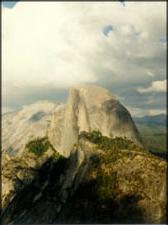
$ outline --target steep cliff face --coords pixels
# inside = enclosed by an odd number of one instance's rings
[[[78,141],[78,136],[81,131],[85,131],[100,130],[102,134],[110,137],[115,137],[117,136],[122,137],[126,137],[131,140],[137,144],[142,145],[140,136],[132,119],[130,114],[125,107],[121,105],[119,101],[108,91],[100,87],[92,86],[86,86],[78,88],[75,89],[71,89],[65,110],[64,119],[61,138],[60,146],[54,144],[53,138],[51,138],[51,141],[56,148],[61,149],[63,154],[68,157],[71,151]],[[51,135],[55,135],[54,134],[52,129]],[[56,124],[56,121],[51,122]]]

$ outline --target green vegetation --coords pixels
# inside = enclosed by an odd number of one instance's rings
[[[157,152],[164,153],[167,151],[166,140],[166,127],[164,126],[150,126],[141,124],[137,124],[137,127],[142,137],[144,143],[147,149],[153,152]]]
[[[65,158],[62,156],[57,152],[55,152],[52,157],[54,163],[57,162],[61,157]]]
[[[28,150],[36,155],[40,156],[50,148],[48,147],[52,147],[47,137],[42,137],[44,138],[37,138],[33,140],[32,140],[26,144],[26,148],[28,148]]]
[[[119,137],[112,138],[105,136],[103,136],[100,131],[97,131],[87,132],[84,131],[80,133],[80,137],[83,137],[87,139],[93,143],[97,144],[99,148],[103,149],[104,150],[114,150],[114,151],[119,149],[136,150],[142,151],[143,150],[139,147],[135,145],[135,143],[128,139],[124,137],[125,138]]]
[[[115,172],[113,172],[109,174],[104,172],[103,170],[99,169],[99,171],[97,175],[96,188],[96,194],[98,198],[99,201],[103,203],[104,202],[113,200],[114,202],[119,195],[120,194],[119,187],[117,180],[117,173]]]

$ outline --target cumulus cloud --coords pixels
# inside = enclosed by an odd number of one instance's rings
[[[166,92],[167,88],[166,87],[167,81],[165,80],[161,81],[156,81],[152,82],[151,86],[150,86],[146,88],[138,88],[137,90],[138,92],[144,94],[142,93],[155,92]]]
[[[125,95],[122,86],[129,94],[135,87],[149,85],[152,77],[145,72],[151,71],[154,80],[164,80],[166,76],[166,50],[165,46],[160,44],[160,37],[166,37],[166,3],[162,2],[127,2],[126,7],[119,3],[115,2],[33,2],[20,1],[10,10],[3,8],[2,13],[2,74],[3,88],[6,89],[8,81],[13,86],[12,90],[16,90],[16,82],[21,95],[25,95],[23,85],[27,86],[26,90],[33,86],[37,87],[38,92],[42,87],[61,89],[65,89],[74,85],[86,83],[103,84],[111,90],[115,90],[116,94]],[[109,25],[115,28],[112,33],[109,29],[106,37],[101,31]],[[12,93],[6,91],[4,95],[8,98],[12,98]],[[14,103],[17,100],[13,98]]]

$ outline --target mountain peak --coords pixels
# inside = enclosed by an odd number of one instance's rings
[[[65,110],[63,130],[62,131],[62,138],[61,142],[63,151],[65,151],[64,154],[68,156],[73,148],[73,147],[78,141],[78,136],[81,131],[89,131],[98,130],[104,135],[110,137],[115,137],[117,136],[122,137],[126,137],[131,140],[135,142],[136,144],[141,145],[141,139],[139,134],[128,110],[107,90],[103,88],[96,86],[83,86],[71,88]]]
[[[82,85],[77,87],[71,88],[70,93],[74,90],[78,90],[78,91],[83,98],[85,98],[86,101],[92,103],[97,104],[95,103],[99,103],[99,104],[106,100],[111,99],[116,100],[116,98],[111,92],[104,88],[100,86],[92,85]]]

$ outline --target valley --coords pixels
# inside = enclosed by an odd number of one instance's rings
[[[139,131],[142,137],[144,143],[147,149],[153,153],[166,159],[167,157],[167,136],[166,119],[166,115],[161,115],[163,114],[156,116],[150,116],[143,118],[134,118],[134,120]]]

